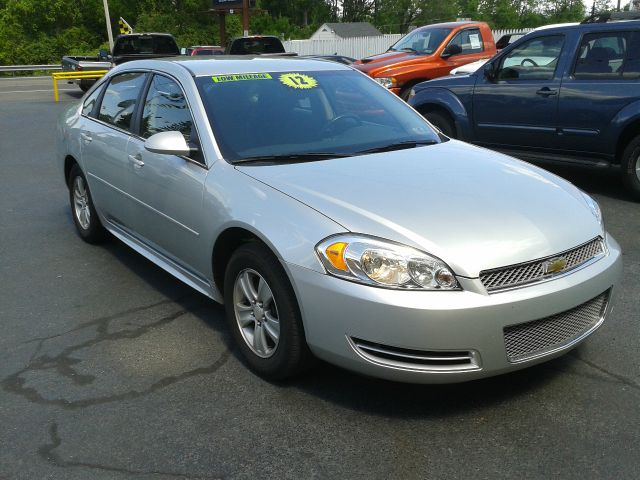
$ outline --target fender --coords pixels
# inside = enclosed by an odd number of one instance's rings
[[[616,154],[615,147],[617,145],[621,135],[626,127],[639,120],[640,120],[640,100],[636,100],[623,108],[615,115],[605,133],[603,136],[603,141],[605,141],[607,145],[611,145],[614,149],[611,153]]]
[[[250,232],[265,243],[270,248],[283,264],[292,264],[320,272],[325,272],[315,253],[315,246],[321,240],[331,235],[349,231],[323,214],[286,194],[251,177],[251,167],[238,168],[220,161],[210,172],[207,178],[205,188],[208,193],[204,207],[215,221],[209,222],[207,230],[203,231],[202,258],[207,258],[220,234],[230,228],[241,228]],[[196,267],[213,281],[212,264],[208,262]],[[233,205],[233,215],[228,211]],[[305,222],[296,220],[303,218]]]
[[[430,105],[442,108],[448,112],[454,120],[459,134],[458,139],[465,141],[472,141],[473,132],[469,113],[459,97],[450,90],[443,87],[433,87],[427,86],[416,91],[415,96],[408,102],[412,107],[418,111],[424,107]]]

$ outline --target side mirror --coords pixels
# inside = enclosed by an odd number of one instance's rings
[[[166,132],[161,132],[153,135],[146,140],[144,146],[149,152],[161,154],[183,156],[188,156],[194,151],[188,145],[182,133],[178,131],[168,131]]]
[[[492,62],[488,62],[483,68],[483,72],[484,76],[487,80],[492,81],[495,79],[496,75],[496,70],[494,65]]]
[[[442,58],[447,58],[462,53],[462,48],[460,45],[454,44],[449,44],[445,49],[441,55]]]
[[[98,56],[100,58],[98,59],[107,60],[111,57],[110,56],[109,52],[105,49],[101,49],[100,48]]]

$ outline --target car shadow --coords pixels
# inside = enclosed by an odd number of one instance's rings
[[[436,384],[426,385],[399,383],[360,375],[318,360],[312,368],[295,378],[285,382],[267,381],[266,385],[285,390],[296,390],[348,409],[381,416],[410,418],[441,417],[485,408],[520,397],[526,396],[544,387],[557,376],[570,367],[575,358],[566,355],[555,360],[523,370],[495,377],[457,384]],[[112,237],[103,247],[118,261],[154,289],[189,312],[219,334],[225,346],[237,360],[247,368],[247,375],[252,375],[235,345],[225,320],[224,307],[187,286],[116,239]]]
[[[585,168],[557,166],[544,166],[544,168],[557,175],[567,180],[586,192],[590,194],[601,195],[619,200],[630,201],[630,196],[625,190],[621,177],[620,171],[616,169],[604,169],[600,170]]]
[[[233,342],[225,321],[225,315],[223,306],[195,290],[182,282],[114,237],[110,236],[101,247],[107,251],[119,262],[152,288],[160,293],[166,298],[180,306],[219,334],[225,345],[229,350],[233,350]]]
[[[400,383],[362,376],[322,362],[316,368],[300,377],[288,382],[289,388],[294,388],[345,408],[368,414],[387,417],[414,418],[442,417],[482,409],[529,395],[543,388],[569,368],[576,359],[566,355],[557,359],[519,371],[475,381],[453,384],[416,384]]]

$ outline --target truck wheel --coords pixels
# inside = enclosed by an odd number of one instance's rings
[[[453,122],[449,117],[444,114],[437,112],[429,112],[424,114],[425,118],[433,125],[437,128],[445,135],[451,138],[457,138],[455,126]]]
[[[636,200],[640,201],[640,136],[636,136],[627,146],[624,151],[621,160],[621,165],[624,184],[628,191]]]

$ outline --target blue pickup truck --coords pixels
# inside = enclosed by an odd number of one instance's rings
[[[640,21],[614,21],[606,17],[576,25],[554,27],[531,32],[503,50],[475,73],[438,79],[416,85],[410,95],[409,103],[448,136],[501,151],[525,160],[606,168],[619,168],[625,185],[633,196],[640,200]]]

